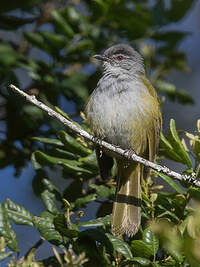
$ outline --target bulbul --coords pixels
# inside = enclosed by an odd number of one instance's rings
[[[162,120],[161,116],[159,100],[155,90],[145,75],[143,59],[139,53],[134,50],[131,46],[124,44],[117,44],[107,49],[103,55],[95,55],[94,57],[102,62],[103,70],[102,76],[98,83],[96,88],[90,97],[85,110],[87,119],[93,134],[103,140],[127,150],[128,149],[135,151],[137,154],[151,161],[154,161],[158,146]],[[141,179],[146,178],[149,174],[149,170],[145,169],[142,165],[126,159],[122,157],[117,157],[118,170],[116,194],[112,214],[112,233],[117,236],[124,234],[131,236],[136,234],[141,222]],[[109,171],[112,166],[112,162],[107,151],[101,151],[97,147],[97,156],[101,175],[106,179],[109,175]]]

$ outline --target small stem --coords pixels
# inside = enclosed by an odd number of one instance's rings
[[[68,224],[72,223],[71,222],[70,217],[70,204],[67,200],[63,198],[62,200],[63,200],[65,207],[65,217]]]

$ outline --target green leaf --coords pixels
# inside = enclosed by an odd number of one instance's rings
[[[192,99],[194,98],[190,96],[186,91],[182,90],[177,90],[176,93],[175,97],[176,96],[175,100],[176,99],[177,99],[179,103],[184,104],[193,104],[196,102]],[[184,65],[184,62],[179,61],[181,62],[179,64],[181,65],[178,67],[183,68],[183,70],[187,71],[187,66]]]
[[[192,198],[197,199],[195,200],[200,201],[200,188],[195,187],[191,186],[190,186],[187,192],[188,195],[189,193],[189,197]]]
[[[162,261],[162,266],[172,266],[172,267],[176,266],[176,261],[172,258],[170,258],[169,261],[163,262]],[[160,266],[160,265],[159,264],[159,266]]]
[[[83,183],[84,181],[79,179],[75,179],[64,189],[63,193],[62,198],[66,199],[71,203],[75,201],[76,199],[81,197],[82,195],[83,197]]]
[[[172,43],[174,47],[175,46],[184,38],[188,35],[190,34],[190,32],[182,31],[172,30],[168,30],[170,31],[158,31],[154,32],[151,38],[158,41],[167,42]],[[158,80],[155,82],[159,81],[161,80]],[[168,84],[172,85],[171,83]]]
[[[0,252],[0,262],[7,258],[13,254],[14,253],[10,251],[8,252]]]
[[[32,187],[34,192],[36,196],[41,196],[41,194],[46,188],[42,182],[42,179],[43,181],[44,177],[47,177],[47,174],[44,169],[38,169],[40,170],[36,171],[36,175],[33,178],[32,183]]]
[[[108,233],[106,233],[106,234],[96,229],[89,229],[80,233],[80,237],[86,236],[102,244],[102,246],[105,246],[108,253],[113,253],[113,248],[116,255],[116,251],[117,252],[121,254],[127,259],[131,259],[132,257],[132,253],[127,243],[122,241],[122,240]]]
[[[106,226],[110,226],[111,220],[112,215],[111,217],[111,215],[107,215],[107,216],[91,220],[90,220],[86,222],[81,222],[77,225],[84,227],[95,227]]]
[[[163,134],[161,132],[160,145],[161,149],[161,153],[159,154],[166,156],[168,158],[178,162],[182,162],[182,160],[180,156],[175,152],[172,145],[171,144]]]
[[[54,219],[54,221],[55,229],[59,231],[59,233],[69,238],[71,238],[78,237],[79,233],[80,232],[74,229],[70,229],[68,225],[67,224],[66,219],[63,213],[59,213]]]
[[[24,32],[24,36],[29,42],[35,46],[36,46],[42,50],[49,52],[50,52],[49,49],[48,45],[44,42],[44,38],[38,33],[26,32]]]
[[[52,13],[52,16],[57,26],[61,32],[62,33],[69,37],[70,38],[72,38],[74,35],[73,29],[70,26],[60,13],[56,10],[54,9]]]
[[[43,143],[49,145],[62,147],[64,146],[62,142],[60,140],[52,138],[35,137],[34,137],[32,139]]]
[[[48,217],[46,218],[51,218],[53,220],[55,217],[55,215],[51,213],[50,212],[45,210],[46,211],[42,211],[40,214],[40,217],[44,218]]]
[[[130,247],[129,249],[129,245],[125,242],[124,242],[120,239],[108,233],[106,233],[106,235],[112,244],[114,249],[115,250],[119,253],[123,255],[126,259],[131,259],[133,257]]]
[[[69,22],[71,23],[69,24],[77,25],[78,22],[80,22],[80,18],[82,18],[82,16],[72,5],[68,5],[63,8],[59,10],[61,15]],[[73,15],[70,15],[71,14]]]
[[[157,88],[161,91],[159,92],[173,94],[176,92],[176,86],[174,84],[167,82],[164,80],[157,79],[155,82],[156,89]]]
[[[88,156],[91,152],[91,150],[87,148],[78,142],[77,140],[67,133],[63,131],[60,131],[58,135],[58,137],[67,149],[68,150],[73,153],[82,156]]]
[[[16,252],[20,251],[19,250],[18,247],[17,236],[15,232],[11,227],[11,224],[9,220],[7,212],[3,204],[0,204],[0,236],[1,234],[5,238],[8,248]]]
[[[102,185],[90,184],[89,186],[94,189],[95,189],[98,196],[104,198],[109,198],[112,194],[113,196],[114,192],[113,188],[110,188],[106,186]]]
[[[56,106],[54,107],[57,112],[61,115],[68,120],[72,121],[68,114],[63,111],[63,110]],[[76,126],[80,125],[75,122],[74,123],[78,125]]]
[[[94,175],[95,173],[91,170],[86,169],[78,166],[78,162],[76,161],[72,161],[68,160],[68,162],[63,163],[63,167],[65,168],[65,171],[69,171],[69,175],[71,173],[76,173],[78,177],[84,176],[82,175],[90,177]]]
[[[181,243],[178,248],[176,243],[175,242],[177,242],[172,240],[172,243],[170,247],[170,245],[165,249],[167,252],[168,253],[178,262],[180,263],[183,262],[184,258],[182,254],[182,251],[180,247]],[[174,245],[173,243],[174,242]]]
[[[92,152],[92,153],[85,157],[83,157],[79,158],[79,163],[80,161],[83,165],[84,166],[91,168],[95,170],[98,170],[98,165],[95,151]]]
[[[59,245],[63,244],[63,238],[61,234],[56,230],[53,222],[54,218],[54,217],[50,215],[46,212],[46,216],[44,217],[34,217],[34,225],[38,230],[43,238],[44,238],[48,241],[52,243],[52,244]]]
[[[47,190],[44,190],[41,195],[42,200],[47,210],[48,211],[54,214],[57,214],[58,212],[55,202],[55,194],[52,193]]]
[[[178,193],[180,194],[184,194],[184,191],[176,184],[172,178],[162,173],[156,171],[154,172],[160,176],[158,177],[160,177],[168,184]]]
[[[126,260],[122,262],[123,263],[119,265],[122,266],[131,266],[133,265],[129,265],[135,263],[140,265],[143,266],[150,266],[150,265],[152,262],[148,259],[140,257],[134,257],[129,260]],[[134,264],[133,266],[135,266]]]
[[[71,99],[77,103],[77,108],[80,109],[82,108],[82,103],[87,101],[88,97],[89,97],[88,94],[87,82],[89,77],[85,74],[80,72],[75,72],[66,79],[65,77],[62,82],[62,87],[63,91],[62,92],[66,97]],[[79,127],[81,126],[77,124]]]
[[[24,115],[24,119],[30,128],[30,129],[34,129],[37,127],[34,127],[38,124],[38,120],[43,120],[44,118],[44,114],[42,110],[36,106],[35,106],[31,104],[27,104],[27,103],[22,106],[22,111]],[[30,120],[31,117],[31,122]],[[35,123],[36,125],[33,124]]]
[[[160,213],[158,216],[157,214],[157,218],[160,218],[164,217],[165,218],[166,217],[170,219],[170,220],[173,219],[177,222],[179,222],[180,221],[179,217],[175,215],[175,213],[168,210],[164,211],[166,212]],[[158,207],[161,207],[159,204]]]
[[[8,66],[6,67],[11,66],[17,63],[18,59],[20,58],[19,54],[14,51],[11,47],[7,45],[1,44],[0,47],[0,64],[3,65]]]
[[[186,204],[187,206],[188,199],[186,195],[182,194],[176,194],[172,201],[172,205],[174,206],[173,209],[176,215],[180,218],[182,218],[183,215],[184,217],[185,210]]]
[[[143,257],[148,259],[149,258],[153,255],[152,249],[150,247],[147,243],[141,240],[133,240],[131,243],[132,253],[133,251],[134,256],[138,257],[142,257],[143,259]]]
[[[43,183],[41,184],[45,186],[44,187],[50,191],[50,192],[54,194],[56,200],[63,202],[62,201],[62,197],[60,193],[58,188],[48,179],[43,178],[41,182]],[[43,188],[42,192],[41,193],[45,190],[44,189],[42,186],[41,188]]]
[[[194,2],[194,0],[172,0],[171,3],[170,7],[167,12],[167,16],[170,22],[177,22],[182,19],[191,7]]]
[[[34,152],[35,158],[40,164],[45,165],[51,166],[57,164],[62,164],[67,161],[63,158],[61,158],[53,157],[44,153],[40,151],[37,150]]]
[[[153,262],[152,265],[152,267],[163,267],[163,262],[161,266],[158,262]],[[174,261],[173,260],[173,262],[174,262]]]
[[[170,122],[170,127],[168,135],[168,139],[170,140],[173,147],[177,154],[182,158],[182,162],[185,164],[187,164],[189,168],[192,168],[192,164],[191,160],[182,143],[181,142],[176,130],[175,123],[174,119],[171,119]]]
[[[59,189],[48,179],[43,178],[42,181],[43,185],[51,192],[56,192],[60,194],[59,191]]]
[[[169,72],[170,69],[174,69],[175,68],[179,70],[185,71],[189,71],[190,70],[187,65],[186,62],[186,55],[182,52],[174,48],[173,48],[169,45],[165,46],[160,46],[162,47],[158,48],[157,53],[161,55],[162,56],[166,57],[166,59],[164,63],[163,62],[162,70],[163,68],[162,73],[165,69],[165,71]],[[179,92],[178,90],[177,92]]]
[[[191,216],[192,215],[188,216],[185,218],[186,219],[182,221],[178,226],[178,230],[180,231],[181,235],[183,235],[187,227],[189,220],[190,222]]]
[[[71,54],[84,52],[84,51],[88,50],[92,50],[94,45],[92,41],[89,39],[85,39],[81,41],[80,41],[75,44],[72,44],[68,46],[68,48],[67,52]],[[83,24],[82,25],[83,27]],[[80,96],[80,93],[79,94]]]
[[[54,47],[52,48],[61,49],[66,45],[66,41],[64,37],[57,34],[47,31],[41,31],[40,34],[48,44],[48,45]]]
[[[154,24],[157,25],[163,26],[167,24],[167,21],[165,11],[165,5],[164,1],[160,0],[159,0],[157,1],[156,1],[152,10],[152,19]]]
[[[161,154],[163,154],[169,158],[178,162],[185,164],[187,164],[189,168],[192,168],[192,163],[190,158],[183,145],[180,140],[176,130],[175,123],[175,122],[172,118],[170,121],[170,128],[168,132],[167,138],[165,138],[161,133],[161,136],[160,145],[163,150],[162,149]]]
[[[69,5],[69,7],[68,5],[65,9],[61,10],[61,13],[64,12],[64,16],[66,14],[70,22],[76,23],[74,22],[79,22],[82,17],[80,13],[81,12],[79,12],[73,7]]]
[[[81,163],[75,160],[69,160],[67,159],[54,157],[46,154],[40,151],[35,151],[34,156],[35,154],[35,158],[40,164],[49,166],[56,165],[62,165],[65,169],[65,171],[67,171],[70,173],[77,173],[78,176],[86,175],[90,175],[90,176],[94,174],[93,172],[87,169],[81,167]]]
[[[95,200],[97,197],[97,195],[95,194],[88,194],[87,196],[77,199],[76,200],[74,203],[75,208],[78,209],[80,208],[85,204]]]
[[[186,92],[182,90],[177,90],[176,86],[174,84],[164,81],[166,80],[157,79],[154,83],[155,87],[162,93],[167,95],[170,99],[171,100],[173,101],[177,100],[179,102],[183,104],[193,104],[194,102],[191,96]]]
[[[22,206],[15,203],[11,200],[7,198],[4,203],[4,206],[7,212],[9,218],[14,221],[15,224],[24,225],[34,226],[33,225],[33,220],[34,214],[29,211]]]
[[[78,156],[70,152],[63,149],[57,148],[53,149],[51,152],[52,156],[58,157],[59,158],[63,158],[73,160],[77,160],[78,158]]]
[[[31,161],[33,165],[34,170],[37,171],[41,169],[42,169],[42,167],[36,159],[34,151],[31,156]]]
[[[153,255],[155,256],[159,248],[159,241],[155,234],[154,234],[150,228],[146,228],[143,232],[142,234],[142,238],[145,243],[151,248],[152,252]]]

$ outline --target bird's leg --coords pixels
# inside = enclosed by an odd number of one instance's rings
[[[102,147],[102,140],[95,136],[92,138],[94,143],[100,147]]]
[[[127,159],[127,164],[125,166],[127,169],[129,167],[132,157],[133,154],[137,154],[136,153],[132,148],[128,148],[127,150],[126,148],[123,154]]]

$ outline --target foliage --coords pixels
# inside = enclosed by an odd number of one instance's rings
[[[10,220],[17,224],[36,227],[43,239],[61,248],[65,248],[64,253],[60,255],[54,248],[55,257],[40,262],[38,266],[47,266],[52,261],[59,266],[101,266],[130,266],[135,263],[139,266],[196,266],[200,263],[199,252],[199,241],[200,235],[199,231],[200,215],[198,211],[200,195],[200,189],[185,184],[181,186],[175,183],[170,177],[158,173],[143,183],[142,223],[138,234],[133,238],[122,239],[113,236],[110,232],[111,211],[110,204],[114,196],[115,184],[109,180],[105,182],[99,179],[93,180],[98,173],[96,160],[93,150],[85,146],[85,142],[79,138],[71,138],[70,143],[66,147],[62,132],[57,135],[57,139],[37,138],[37,140],[47,145],[44,152],[37,151],[33,153],[32,160],[36,173],[37,187],[42,188],[41,198],[46,208],[38,217],[21,206],[8,199],[1,204],[0,217],[0,231],[5,247],[5,241],[10,251],[6,252],[4,248],[1,253],[1,259],[10,256],[13,251],[18,251],[17,236],[11,227]],[[197,135],[185,133],[185,138],[189,138],[190,150],[186,145],[185,139],[181,139],[176,129],[174,120],[171,120],[167,136],[162,136],[160,155],[173,160],[184,164],[185,168],[184,173],[199,173],[199,158],[200,149],[198,145],[200,138],[200,121],[197,121]],[[63,171],[63,178],[72,178],[72,182],[62,195],[47,177],[44,166],[52,167],[59,164]],[[97,218],[86,221],[84,211],[87,204],[94,201],[98,202]],[[170,193],[166,191],[164,186],[157,183],[158,175],[171,187]],[[26,256],[25,262],[31,259],[30,263],[34,262],[34,252],[33,248],[30,253],[30,257]],[[70,188],[76,184],[77,196],[70,195]],[[74,155],[72,151],[68,156],[68,146],[80,148],[76,150]],[[62,212],[57,209],[56,200],[63,204]],[[56,147],[62,147],[62,157],[57,155]],[[192,198],[196,205],[190,204]],[[87,156],[83,155],[83,151],[87,151]],[[76,215],[72,220],[72,214]],[[80,255],[77,259],[74,255]]]
[[[11,164],[15,167],[17,176],[30,157],[36,173],[33,182],[33,190],[43,201],[45,209],[41,214],[34,214],[8,198],[0,206],[0,260],[11,257],[9,266],[131,266],[194,266],[200,265],[199,250],[199,230],[200,216],[197,210],[200,197],[200,189],[184,184],[178,185],[168,176],[152,172],[152,177],[143,182],[142,224],[137,235],[132,238],[116,238],[110,232],[111,210],[115,189],[113,180],[103,181],[99,178],[99,174],[96,157],[91,144],[87,144],[83,138],[76,136],[64,128],[60,123],[49,117],[40,110],[16,97],[7,87],[11,83],[24,87],[31,94],[36,94],[38,98],[51,107],[57,106],[63,99],[74,103],[76,113],[68,115],[58,109],[65,117],[79,119],[79,113],[100,76],[100,70],[93,65],[92,55],[117,42],[125,41],[135,46],[144,57],[147,74],[160,94],[184,104],[194,103],[189,95],[172,84],[166,81],[166,77],[172,69],[188,70],[184,53],[178,49],[178,44],[190,33],[178,31],[166,30],[170,23],[177,23],[185,16],[193,4],[193,0],[172,0],[167,8],[164,0],[158,0],[151,4],[146,0],[138,1],[120,0],[69,1],[65,3],[58,1],[15,1],[7,0],[2,6],[0,12],[0,28],[4,34],[0,41],[0,87],[2,118],[6,125],[0,145],[1,169]],[[200,121],[197,122],[197,135],[185,132],[184,139],[176,129],[175,121],[171,119],[167,136],[161,136],[159,157],[167,158],[184,165],[184,173],[195,173],[198,179],[200,175]],[[53,245],[63,249],[63,253],[59,254],[57,249],[53,249],[55,256],[36,262],[34,255],[39,246],[34,247],[20,260],[16,261],[14,252],[19,252],[17,236],[12,227],[12,223],[34,227],[39,231],[41,237]],[[70,184],[61,193],[49,178],[47,169],[58,168],[62,170],[63,178],[70,180]],[[86,209],[91,202],[98,204],[96,218],[86,220]],[[26,87],[20,72],[29,77],[29,83]],[[5,39],[8,31],[15,37],[10,40]],[[164,186],[158,183],[158,175],[164,182]],[[84,121],[80,126],[88,130]],[[165,188],[170,186],[170,192]],[[191,199],[195,203],[191,206]]]
[[[87,1],[69,1],[66,5],[61,1],[48,1],[34,0],[26,2],[21,0],[14,4],[10,0],[1,5],[0,16],[0,28],[2,32],[0,43],[0,80],[1,118],[6,124],[0,145],[0,168],[4,168],[10,164],[14,165],[17,175],[29,159],[32,152],[38,148],[38,143],[30,137],[35,136],[51,137],[64,128],[60,123],[49,117],[42,111],[14,96],[8,87],[10,83],[23,87],[28,93],[36,95],[47,104],[57,106],[61,100],[73,101],[75,105],[75,116],[79,117],[79,112],[88,98],[90,92],[95,88],[97,80],[100,75],[99,68],[94,67],[92,55],[115,43],[125,41],[136,47],[144,55],[147,74],[160,93],[167,96],[172,100],[176,100],[187,105],[194,102],[188,94],[165,80],[166,75],[173,69],[188,70],[184,53],[178,49],[178,44],[190,33],[181,31],[163,30],[162,28],[179,21],[183,18],[193,4],[194,0],[171,1],[170,8],[165,6],[164,0],[156,0],[152,6],[147,0],[138,1],[124,0],[105,1],[101,0]],[[24,78],[30,82],[25,86]]]

